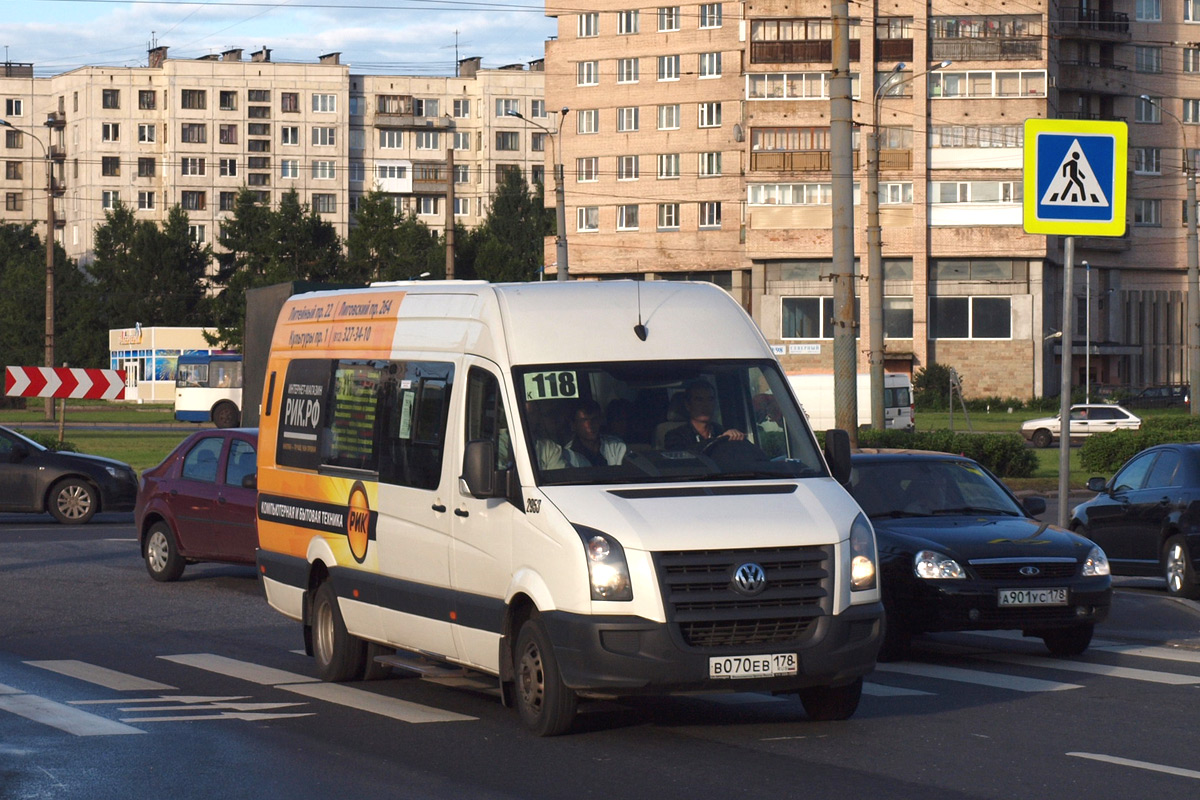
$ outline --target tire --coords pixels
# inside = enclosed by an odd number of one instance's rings
[[[861,698],[863,683],[862,677],[845,686],[830,687],[818,687],[801,690],[798,695],[809,718],[814,721],[839,721],[849,719],[856,711]]]
[[[56,483],[50,491],[48,501],[48,510],[62,524],[83,524],[92,519],[99,507],[99,498],[95,489],[86,481],[76,478],[69,478]]]
[[[376,661],[376,656],[394,655],[396,649],[372,642],[367,642],[364,668],[361,680],[374,681],[390,677],[392,670],[391,666]]]
[[[574,719],[578,702],[576,694],[563,683],[549,637],[541,620],[535,616],[525,621],[518,634],[514,661],[515,695],[517,709],[525,726],[537,736],[555,736],[567,732]]]
[[[340,682],[360,679],[365,670],[367,649],[366,642],[348,633],[331,583],[327,581],[320,585],[315,594],[311,613],[313,650],[318,675],[323,681]]]
[[[1186,538],[1179,533],[1168,539],[1164,546],[1162,562],[1168,592],[1171,596],[1192,599],[1200,598],[1200,585],[1197,580]]]
[[[214,424],[217,428],[233,428],[237,427],[240,421],[240,413],[236,406],[231,403],[225,402],[221,402],[212,410],[212,417]]]
[[[1050,653],[1056,656],[1078,656],[1087,650],[1093,637],[1094,625],[1087,624],[1068,628],[1056,629],[1043,631],[1039,634]]]
[[[883,629],[882,644],[876,660],[885,663],[905,660],[910,656],[912,632],[896,615],[887,610],[886,603],[884,613],[880,620]]]
[[[185,568],[185,561],[179,552],[177,538],[169,525],[162,520],[152,525],[143,544],[143,555],[148,574],[155,580],[161,582],[172,582],[178,580]]]
[[[1043,428],[1036,431],[1033,435],[1031,440],[1034,446],[1040,448],[1047,448],[1051,446],[1053,438],[1049,430]]]

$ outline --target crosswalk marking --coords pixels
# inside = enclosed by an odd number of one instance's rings
[[[262,685],[294,684],[305,683],[318,683],[320,679],[213,654],[201,654],[190,654],[159,656],[161,659]]]
[[[974,656],[976,658],[1003,663],[1114,677],[1132,680],[1172,685],[1185,685],[1200,684],[1200,676],[1192,676],[1089,662],[1064,660],[1011,654],[987,654]]]
[[[868,696],[885,697],[924,696],[933,696],[934,693],[924,691],[868,682],[864,682],[863,687],[863,694]]]
[[[876,670],[880,672],[895,673],[973,684],[1024,692],[1036,692],[1057,691],[1082,688],[1081,685],[1058,682],[930,664],[918,663],[888,663],[876,665]]]
[[[1107,755],[1082,752],[1069,752],[1065,755],[1109,763],[1122,766],[1127,766],[1135,768],[1195,779],[1200,779],[1200,772],[1181,768]]]
[[[174,690],[176,687],[141,678],[76,660],[47,660],[45,661],[26,661],[25,664],[43,669],[105,687],[117,691],[157,691]]]
[[[13,694],[19,694],[23,693],[18,690],[3,684],[0,684],[0,695]]]
[[[1200,652],[1166,647],[1154,646],[1119,645],[1115,643],[1109,646],[1099,647],[1094,646],[1090,649],[1121,654],[1196,664],[1200,664]]]
[[[140,729],[74,708],[39,696],[27,694],[5,694],[0,697],[0,709],[78,736],[121,735],[145,733]]]

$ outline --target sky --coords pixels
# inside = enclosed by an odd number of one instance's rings
[[[33,63],[38,78],[85,66],[145,66],[150,43],[169,47],[169,58],[194,58],[235,48],[244,49],[243,58],[265,46],[275,62],[313,62],[322,54],[339,51],[354,73],[454,75],[456,40],[458,57],[482,56],[484,68],[541,59],[545,40],[556,33],[555,21],[544,16],[543,0],[172,0],[164,3],[145,0],[0,0],[0,46],[4,46],[6,62]]]

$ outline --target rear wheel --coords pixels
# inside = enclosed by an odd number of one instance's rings
[[[240,414],[236,406],[228,402],[221,402],[212,410],[212,418],[215,426],[219,428],[232,428],[237,427],[240,421]]]
[[[1036,431],[1031,440],[1035,447],[1042,448],[1046,448],[1051,446],[1053,438],[1049,430],[1043,428]]]
[[[1068,628],[1056,629],[1043,631],[1039,634],[1047,648],[1054,656],[1074,656],[1082,654],[1089,646],[1093,636],[1094,625],[1088,624]]]
[[[577,708],[577,695],[563,683],[549,637],[541,620],[535,616],[525,621],[518,634],[515,657],[516,706],[524,724],[537,736],[554,736],[566,732],[572,724]]]
[[[849,719],[856,711],[861,698],[863,683],[862,677],[845,686],[830,687],[818,687],[800,690],[798,695],[809,718],[814,721],[839,721]]]
[[[183,573],[186,563],[179,553],[177,540],[171,528],[166,522],[161,521],[154,524],[148,532],[144,546],[144,559],[148,572],[155,581],[170,582],[177,580]]]
[[[366,642],[351,635],[347,630],[331,584],[327,581],[318,588],[313,601],[312,616],[312,631],[313,653],[316,663],[318,676],[324,681],[339,682],[359,679],[363,674],[366,664]]]
[[[96,490],[86,481],[76,478],[69,478],[59,482],[52,487],[49,497],[49,512],[61,523],[82,524],[88,522],[98,510],[99,502]]]
[[[1163,559],[1163,566],[1168,592],[1173,596],[1191,599],[1200,598],[1200,590],[1186,539],[1183,535],[1178,534],[1169,538],[1164,546]]]

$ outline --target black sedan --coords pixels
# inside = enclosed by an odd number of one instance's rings
[[[1149,448],[1131,458],[1110,480],[1095,476],[1088,481],[1088,489],[1099,493],[1096,497],[1076,507],[1072,512],[1071,528],[1101,545],[1109,556],[1114,573],[1123,575],[1164,576],[1169,594],[1192,599],[1200,598],[1200,463],[1200,443],[1192,444],[1164,444]]]
[[[61,523],[86,523],[99,511],[131,511],[134,507],[137,491],[137,475],[129,465],[112,459],[79,453],[54,451],[8,428],[0,427],[0,512],[49,512]]]
[[[880,661],[904,659],[912,636],[923,632],[1012,629],[1040,638],[1054,655],[1077,655],[1089,647],[1095,625],[1106,618],[1111,603],[1111,580],[1105,552],[1089,540],[1032,518],[1045,509],[1045,500],[1030,497],[1023,506],[995,476],[971,459],[942,453],[900,451],[855,453],[849,490],[870,519],[876,532],[885,618],[885,636]]]

